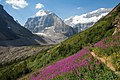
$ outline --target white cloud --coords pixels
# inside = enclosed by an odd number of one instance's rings
[[[35,8],[38,9],[40,9],[44,7],[44,5],[40,3],[36,4]]]
[[[77,7],[78,10],[83,9],[82,7]]]
[[[26,1],[26,0],[6,0],[6,3],[12,6],[12,8],[17,9],[24,8],[29,5],[28,4]]]

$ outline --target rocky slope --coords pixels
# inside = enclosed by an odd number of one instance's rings
[[[14,20],[12,16],[11,16],[4,10],[2,5],[0,5],[0,45],[7,46],[13,46],[28,45],[33,45],[40,44],[44,43],[42,44],[46,43],[42,38],[37,36],[33,35],[30,31],[23,27]]]
[[[84,14],[83,14],[79,16],[78,15],[71,17],[67,19],[64,20],[66,21],[64,21],[67,25],[71,26],[76,30],[74,31],[78,32],[82,31],[92,26],[101,18],[108,14],[112,9],[110,8],[101,8],[99,9],[98,9],[94,11]]]
[[[28,19],[26,23],[25,24],[25,28],[26,28],[33,32],[33,33],[37,33],[41,34],[40,33],[44,35],[42,36],[46,35],[46,37],[47,37],[53,40],[53,41],[57,41],[61,40],[60,41],[75,34],[73,28],[67,25],[54,13],[50,11],[43,10],[39,10],[41,11],[38,11],[35,15]]]
[[[8,62],[8,64],[13,62],[16,61],[16,62],[27,58],[34,55],[38,53],[42,50],[44,50],[52,46],[26,46],[14,47],[10,46],[12,47],[8,47],[0,46],[0,64],[7,64]]]
[[[120,32],[120,13],[115,19],[115,21],[113,23],[114,26],[116,26],[115,30],[113,34],[114,36],[115,34]]]

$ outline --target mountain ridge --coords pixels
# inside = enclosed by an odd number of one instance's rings
[[[14,18],[5,11],[3,6],[0,4],[0,25],[1,23],[0,28],[0,46],[18,46],[33,45],[46,44],[46,41],[44,40],[40,37],[33,34],[27,29],[22,26],[14,20]]]
[[[72,27],[69,26],[64,23],[61,18],[60,18],[54,13],[50,11],[42,10],[38,11],[36,14],[38,15],[31,18],[28,18],[27,22],[25,23],[24,27],[30,30],[31,32],[40,34],[41,33],[46,35],[48,36],[44,36],[48,38],[49,38],[57,43],[60,42],[65,39],[69,37],[70,37],[75,34],[75,33]],[[53,35],[55,36],[50,36]]]
[[[64,20],[64,21],[67,25],[71,26],[78,32],[82,31],[92,26],[101,18],[107,15],[112,9],[113,8],[100,8],[91,12],[89,12],[85,14],[73,16],[69,18]]]
[[[47,10],[39,10],[35,15],[30,18],[33,18],[43,16],[47,16],[49,14],[55,14],[51,11]]]

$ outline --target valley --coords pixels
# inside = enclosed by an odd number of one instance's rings
[[[110,8],[102,8],[76,17],[76,16],[63,20],[60,18],[54,13],[50,11],[44,10],[40,10],[33,16],[27,19],[27,21],[24,26],[22,26],[17,22],[14,19],[14,18],[7,13],[2,5],[0,5],[0,80],[120,80],[120,2],[117,6],[112,9]],[[12,6],[14,9],[15,7]]]
[[[0,51],[1,49],[0,54],[0,63],[1,65],[6,64],[8,64],[23,60],[34,55],[38,53],[42,50],[44,50],[51,47],[53,45],[48,45],[50,46],[29,46],[15,47],[6,47],[0,46]]]

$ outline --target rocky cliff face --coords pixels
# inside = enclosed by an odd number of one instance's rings
[[[115,26],[115,30],[113,34],[114,36],[115,34],[120,32],[120,14],[115,18],[115,22],[114,20],[113,25]]]
[[[0,37],[1,35],[0,40],[3,40],[16,39],[17,39],[24,36],[24,37],[28,37],[32,35],[32,33],[28,30],[23,27],[19,24],[15,22],[12,16],[11,16],[4,10],[2,5],[0,5]]]
[[[44,10],[40,10],[40,11],[36,13],[36,15],[28,19],[26,23],[25,22],[25,27],[34,33],[46,33],[44,34],[49,33],[49,35],[52,35],[53,33],[58,34],[56,33],[63,34],[65,36],[69,37],[73,35],[74,33],[73,29],[71,29],[73,28],[69,26],[64,23],[55,13],[48,11]]]

